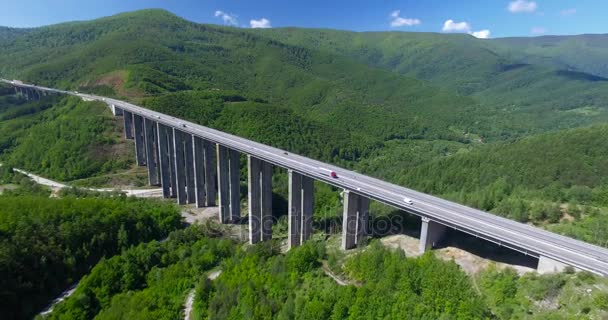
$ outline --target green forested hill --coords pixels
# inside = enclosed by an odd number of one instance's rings
[[[128,97],[137,100],[144,96],[156,96],[180,90],[234,90],[253,99],[258,98],[278,107],[291,109],[305,118],[364,135],[377,141],[406,138],[464,140],[469,132],[493,140],[538,133],[550,130],[586,125],[607,120],[608,83],[601,78],[576,71],[556,69],[544,64],[528,64],[510,54],[502,54],[493,42],[482,41],[466,35],[391,32],[379,33],[358,33],[332,30],[296,29],[250,30],[191,23],[163,10],[143,10],[85,22],[68,23],[40,28],[14,31],[12,36],[0,41],[0,72],[2,76],[50,85]]]
[[[473,100],[445,92],[417,80],[367,66],[339,56],[285,44],[237,29],[190,23],[164,11],[151,10],[119,15],[94,21],[65,24],[36,29],[0,48],[0,65],[5,76],[62,87],[79,87],[110,86],[117,94],[134,97],[159,94],[186,89],[229,89],[268,101],[278,106],[292,109],[308,118],[338,126],[346,130],[362,132],[377,139],[423,133],[434,136],[463,136],[444,129],[452,122],[456,110],[464,110],[475,104]],[[361,120],[368,114],[367,121],[353,121],[352,114],[359,114]]]
[[[556,66],[562,69],[573,69],[603,77],[608,77],[608,62],[606,58],[608,54],[608,34],[583,34],[585,35],[567,36],[547,36],[528,38],[505,38],[492,40],[492,43],[503,52],[509,54],[518,59],[522,59],[531,63],[543,63]]]
[[[486,122],[484,128],[473,127],[486,135],[501,136],[523,135],[558,128],[565,128],[607,120],[606,115],[608,96],[608,80],[591,71],[595,67],[597,71],[606,66],[606,62],[599,58],[601,50],[577,52],[579,61],[585,61],[585,66],[574,62],[567,64],[559,62],[559,55],[573,55],[573,48],[556,49],[551,54],[556,58],[546,58],[550,63],[539,58],[544,51],[529,52],[518,46],[509,47],[507,40],[480,40],[468,35],[400,32],[354,32],[317,29],[279,28],[252,32],[262,34],[282,42],[346,56],[362,63],[428,81],[436,86],[456,91],[460,94],[475,97],[481,107],[471,111],[471,116]],[[608,39],[599,37],[593,43],[593,48],[608,46]]]

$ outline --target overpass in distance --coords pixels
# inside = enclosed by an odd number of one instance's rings
[[[314,179],[344,189],[342,236],[342,249],[355,248],[368,233],[369,204],[372,199],[422,218],[420,252],[431,249],[440,238],[446,226],[537,258],[539,271],[554,271],[570,266],[608,277],[608,249],[597,246],[514,221],[325,163],[157,112],[122,101],[110,98],[25,84],[20,82],[1,79],[29,99],[37,99],[46,94],[68,94],[86,100],[105,102],[112,109],[113,115],[124,117],[125,137],[134,140],[137,164],[148,167],[150,185],[162,185],[164,198],[176,197],[179,204],[194,203],[199,207],[219,205],[221,223],[230,223],[240,219],[240,153],[247,156],[248,180],[249,240],[252,244],[272,238],[272,166],[288,169],[289,179],[288,219],[289,223],[288,243],[290,247],[298,246],[309,238],[312,233]],[[330,172],[336,172],[337,178],[332,177]]]

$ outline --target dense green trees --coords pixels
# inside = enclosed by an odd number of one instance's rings
[[[73,296],[57,306],[48,318],[53,319],[91,319],[95,317],[102,319],[178,319],[188,290],[194,287],[194,283],[209,270],[234,253],[234,246],[230,240],[208,238],[209,232],[204,226],[192,226],[184,230],[175,231],[163,242],[154,241],[131,248],[112,258],[103,260],[82,280]]]
[[[321,272],[319,259],[325,257],[323,243],[309,243],[291,250],[284,256],[278,256],[268,244],[259,245],[228,260],[222,264],[222,274],[214,281],[201,281],[197,287],[196,308],[199,315],[209,319],[372,319],[386,318],[395,319],[438,319],[442,318],[479,319],[489,315],[479,296],[473,291],[465,274],[454,264],[438,260],[429,255],[418,259],[407,259],[401,254],[384,248],[378,245],[347,260],[345,271],[362,285],[358,286],[340,286]]]
[[[103,199],[93,198],[70,198],[58,199],[30,196],[5,196],[0,196],[0,289],[0,311],[7,319],[31,317],[48,303],[49,299],[59,293],[85,273],[103,256],[111,256],[135,243],[163,238],[172,230],[182,225],[179,213],[173,205],[152,201],[145,201],[120,197]]]
[[[571,270],[565,273],[548,275],[526,274],[521,276],[511,269],[500,270],[492,265],[489,269],[476,276],[479,289],[487,304],[498,319],[596,319],[604,317],[608,312],[606,292],[597,288],[606,284],[607,280],[585,272],[575,273]]]
[[[8,93],[0,98],[0,161],[9,167],[16,167],[39,174],[48,178],[66,181],[93,176],[127,168],[132,162],[132,148],[123,148],[119,124],[110,115],[105,104],[99,103],[84,102],[76,98],[58,97],[48,97],[38,101],[25,101]]]

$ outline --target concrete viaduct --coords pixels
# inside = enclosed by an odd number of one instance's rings
[[[310,237],[313,231],[313,180],[320,181],[343,189],[342,249],[356,248],[368,234],[369,206],[371,200],[378,201],[422,218],[419,247],[421,252],[431,249],[440,239],[447,226],[537,258],[539,272],[558,271],[568,266],[606,276],[608,275],[608,249],[600,247],[497,216],[305,157],[294,154],[115,99],[25,84],[20,82],[0,79],[28,99],[37,99],[50,93],[77,96],[85,100],[105,102],[111,109],[114,115],[123,117],[125,138],[134,140],[137,164],[148,168],[149,184],[162,186],[164,198],[176,198],[178,204],[194,203],[198,207],[219,206],[219,220],[223,223],[232,223],[241,218],[240,187],[240,155],[246,155],[248,176],[248,204],[249,242],[253,244],[272,238],[272,179],[273,167],[288,169],[289,181],[288,217],[289,225],[288,245],[292,247],[300,245]],[[331,172],[336,172],[337,177],[332,177]]]

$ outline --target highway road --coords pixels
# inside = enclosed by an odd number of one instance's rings
[[[105,97],[22,84],[13,84],[22,87],[28,87],[40,90],[77,96],[83,99],[102,101],[106,103],[189,133],[279,166],[392,206],[405,211],[428,218],[439,223],[475,236],[536,257],[542,256],[608,277],[608,249],[552,233],[529,225],[523,224],[426,194],[335,166],[252,141],[134,105],[127,102]],[[328,174],[332,171],[336,172],[338,177],[334,179]],[[414,202],[410,205],[404,201],[409,198]]]

